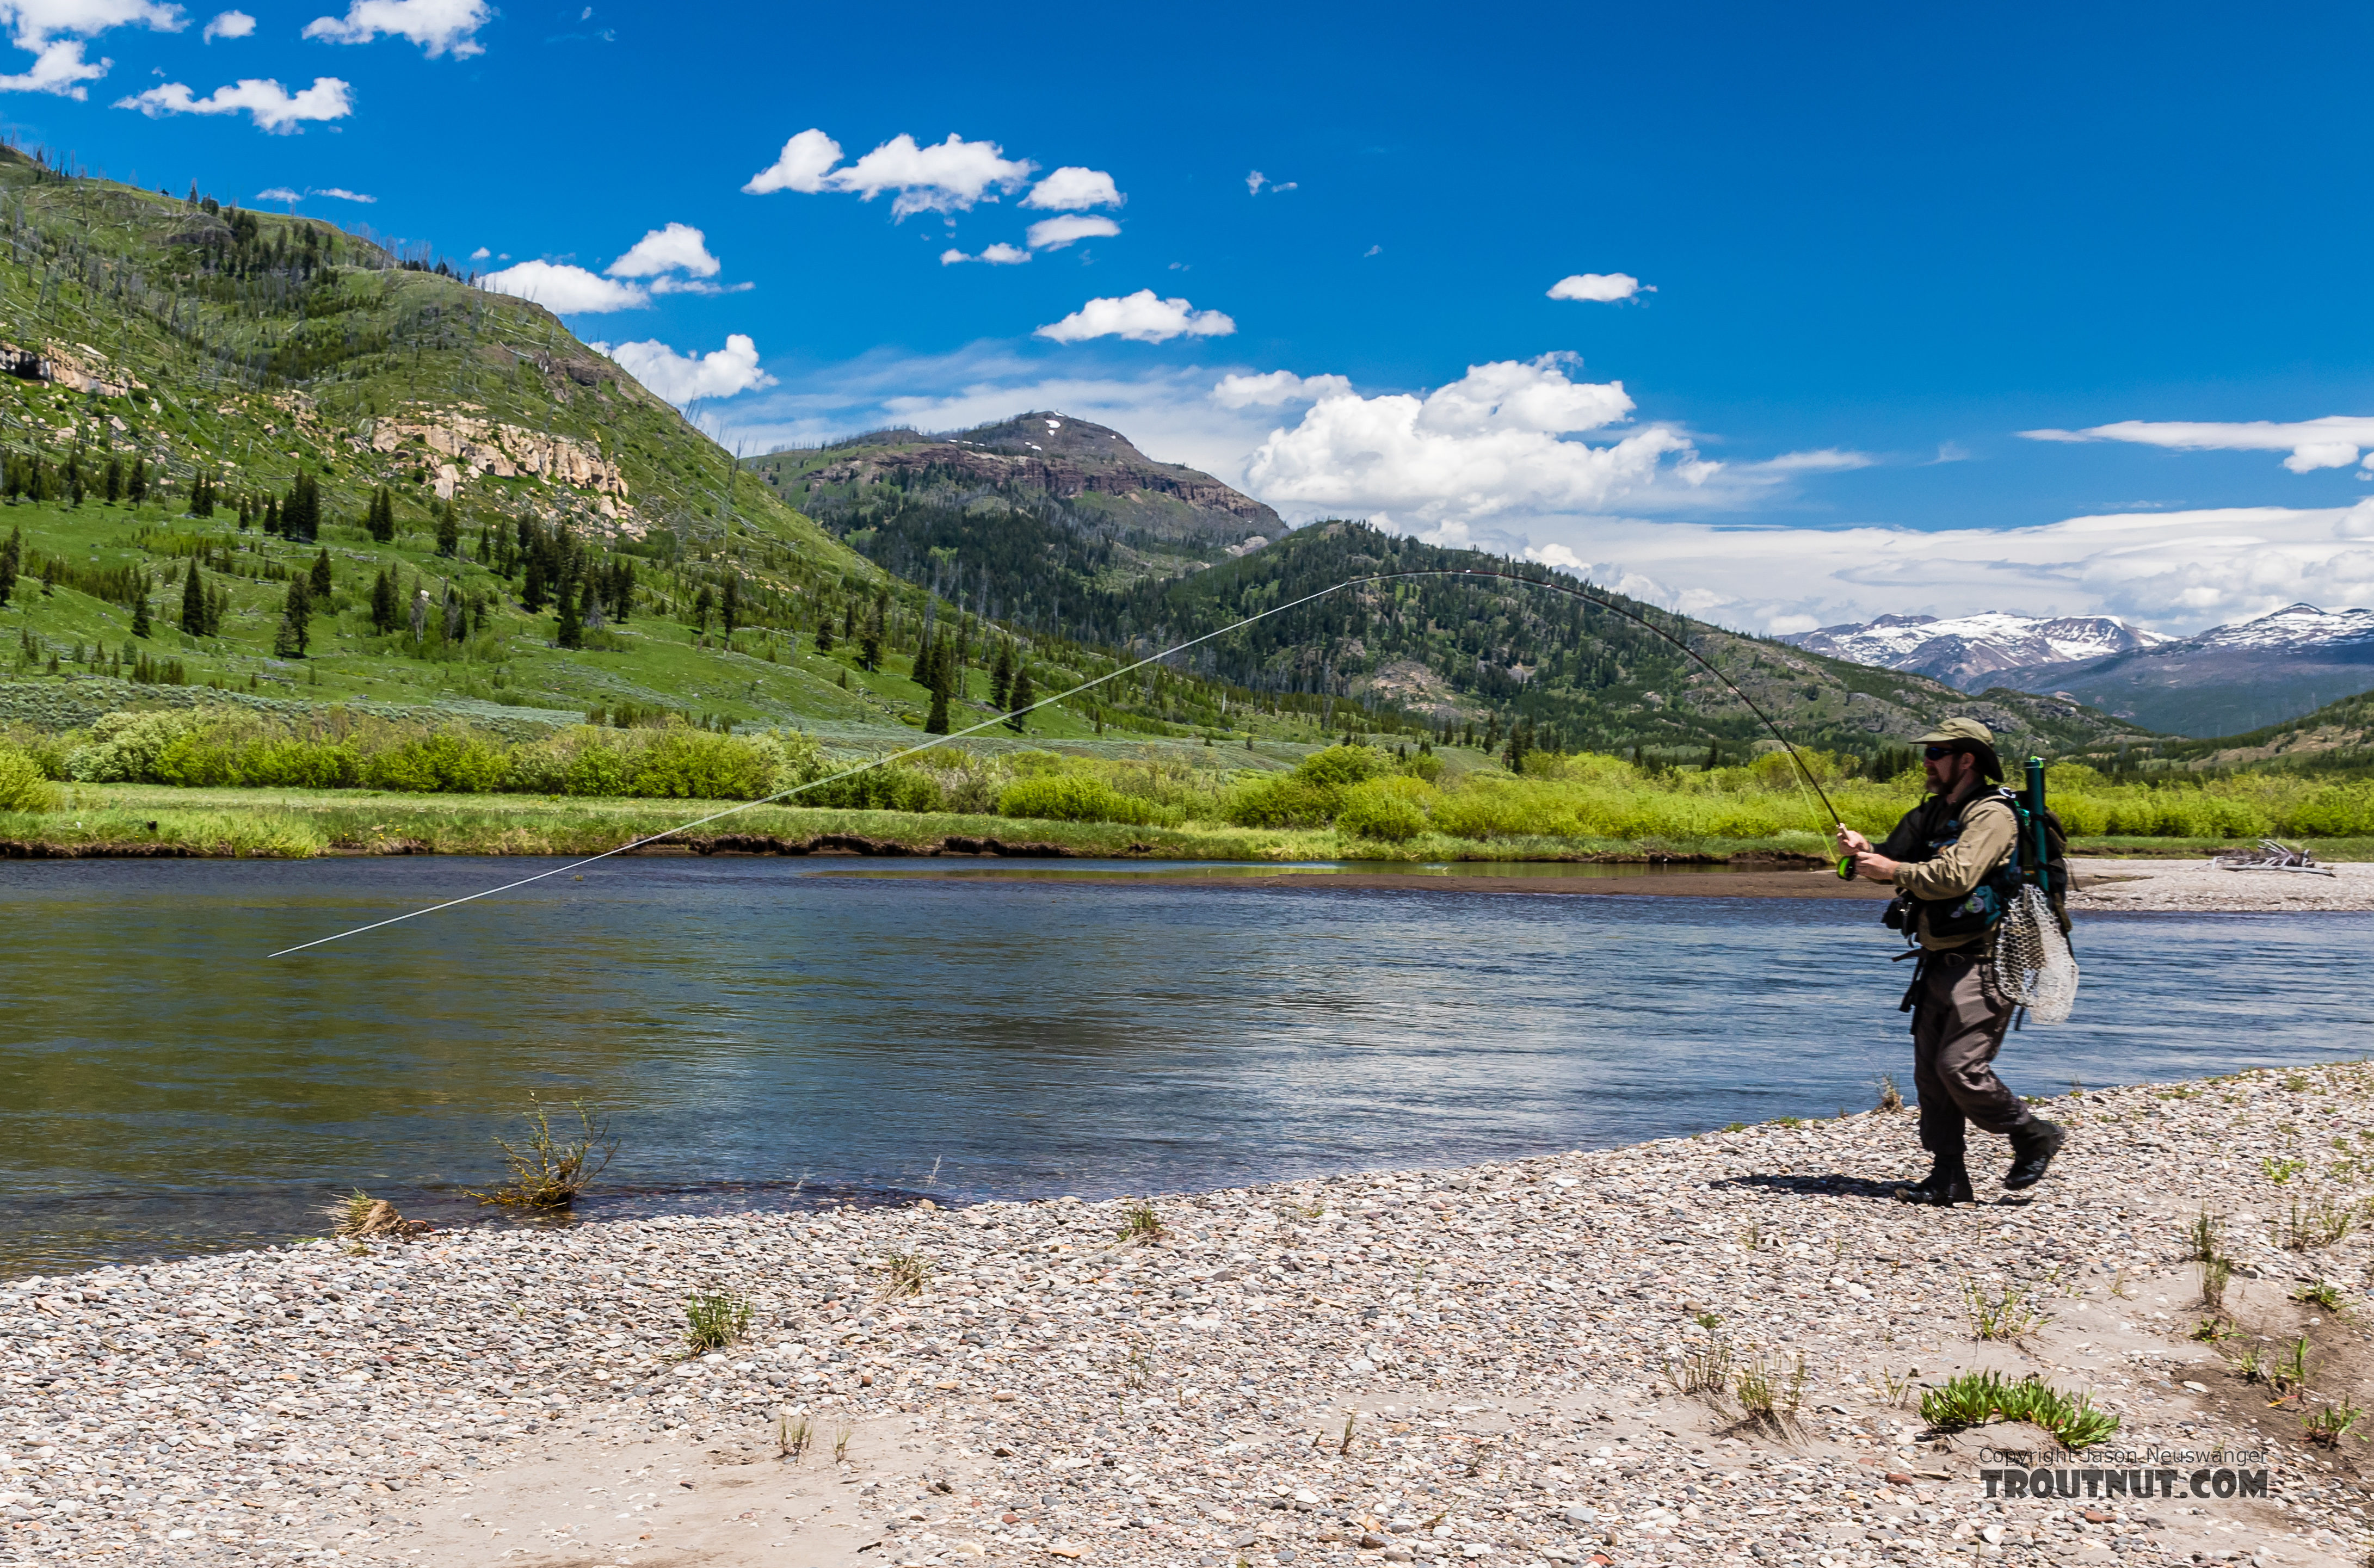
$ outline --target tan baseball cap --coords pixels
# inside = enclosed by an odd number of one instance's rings
[[[1970,752],[1979,758],[1982,778],[1999,782],[2004,775],[1993,744],[1993,737],[1989,728],[1974,719],[1957,717],[1944,720],[1932,731],[1917,738],[1913,743],[1920,746],[1946,745]]]

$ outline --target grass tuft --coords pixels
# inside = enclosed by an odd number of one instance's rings
[[[2353,1228],[2357,1216],[2356,1210],[2328,1198],[2307,1201],[2294,1199],[2286,1214],[2277,1223],[2277,1240],[2284,1249],[2297,1251],[2317,1250],[2338,1244]]]
[[[902,1252],[887,1255],[883,1295],[889,1299],[921,1296],[934,1272],[934,1265],[928,1257],[919,1252]]]
[[[1893,1074],[1882,1073],[1878,1080],[1876,1108],[1880,1113],[1893,1113],[1903,1110],[1905,1104]]]
[[[1123,1211],[1123,1223],[1118,1234],[1122,1240],[1147,1245],[1159,1241],[1166,1233],[1158,1210],[1151,1201],[1140,1199],[1128,1205]]]
[[[2335,1447],[2364,1416],[2363,1410],[2345,1400],[2307,1414],[2302,1421],[2302,1435],[2305,1440],[2327,1447]]]
[[[2119,1418],[2090,1407],[2090,1395],[2067,1396],[2031,1375],[2014,1382],[1994,1371],[1961,1374],[1922,1397],[1922,1417],[1939,1430],[1958,1430],[1978,1425],[1996,1418],[2026,1422],[2050,1433],[2065,1447],[2076,1451],[2104,1442],[2119,1430]]]
[[[1982,1340],[2013,1341],[2033,1332],[2051,1319],[2031,1302],[2028,1287],[2009,1283],[1991,1298],[1975,1281],[1964,1281],[1963,1294],[1973,1337]]]
[[[1711,1339],[1706,1347],[1686,1352],[1678,1363],[1668,1362],[1666,1375],[1679,1392],[1687,1395],[1722,1396],[1731,1385],[1732,1353],[1727,1343],[1719,1337]]]
[[[570,1102],[581,1123],[576,1137],[553,1129],[550,1109],[531,1096],[527,1135],[517,1143],[495,1135],[494,1140],[511,1173],[509,1182],[490,1192],[470,1192],[481,1204],[551,1211],[570,1208],[616,1154],[618,1145],[605,1118],[598,1127],[583,1101]]]
[[[699,1354],[723,1350],[746,1337],[753,1312],[747,1298],[735,1292],[697,1293],[688,1299],[686,1341],[691,1354]]]

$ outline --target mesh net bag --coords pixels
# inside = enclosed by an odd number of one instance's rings
[[[2031,884],[2022,886],[1996,929],[1994,976],[2001,992],[2042,1023],[2060,1023],[2070,1017],[2078,989],[2079,973],[2071,950],[2044,891]]]

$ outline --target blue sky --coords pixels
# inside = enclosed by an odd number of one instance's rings
[[[942,428],[1044,406],[1116,426],[1154,455],[1206,467],[1302,520],[1337,514],[1533,555],[1753,630],[1890,613],[2111,613],[2181,631],[2291,603],[2374,603],[2367,205],[2349,179],[2371,139],[2359,77],[2374,29],[2364,10],[2300,8],[2252,17],[2188,6],[1792,12],[1779,7],[1132,8],[1028,18],[970,7],[491,6],[479,0],[354,0],[223,12],[143,0],[40,0],[12,6],[5,111],[18,134],[116,176],[304,212],[434,247],[568,310],[566,318],[729,441],[758,449],[901,419]]]

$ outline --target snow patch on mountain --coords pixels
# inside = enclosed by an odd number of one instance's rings
[[[1993,683],[1986,677],[2035,665],[2073,663],[2158,645],[2172,640],[2112,616],[2039,617],[2003,612],[1988,612],[1956,617],[1885,615],[1868,623],[1842,625],[1789,636],[1780,640],[1816,652],[1868,665],[1928,675],[1969,690]]]
[[[2246,649],[2268,650],[2309,650],[2374,640],[2374,609],[2346,609],[2329,611],[2303,603],[2298,603],[2257,619],[2218,626],[2187,640],[2204,649]]]

